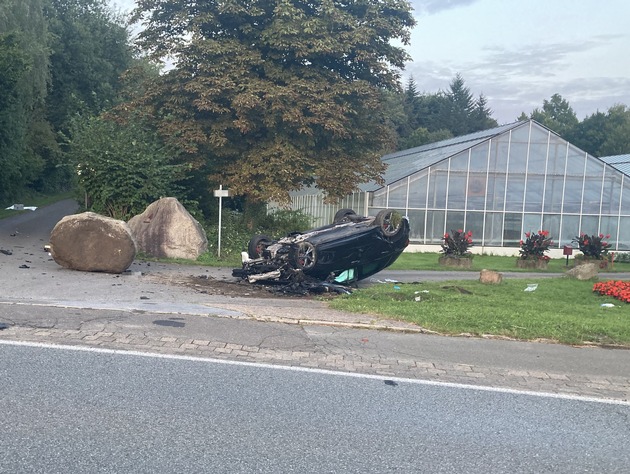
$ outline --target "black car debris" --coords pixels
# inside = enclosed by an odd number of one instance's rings
[[[242,253],[243,268],[233,270],[233,276],[245,279],[251,282],[281,283],[306,286],[311,290],[316,287],[321,291],[339,291],[337,285],[350,283],[367,278],[392,264],[409,244],[409,222],[398,211],[387,209],[381,211],[375,216],[360,216],[350,209],[341,209],[336,213],[332,224],[306,231],[292,233],[278,240],[262,235],[254,235],[248,245],[248,251]]]

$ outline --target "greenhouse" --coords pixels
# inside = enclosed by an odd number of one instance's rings
[[[548,230],[558,253],[581,233],[610,235],[611,250],[630,250],[630,176],[624,167],[618,165],[616,157],[608,157],[608,162],[590,155],[571,144],[537,122],[531,120],[511,124],[484,131],[386,155],[382,159],[387,165],[384,186],[369,184],[361,186],[362,192],[349,196],[336,206],[324,205],[320,195],[306,190],[293,196],[293,207],[313,215],[323,224],[328,222],[336,209],[347,207],[371,216],[385,208],[398,209],[410,219],[412,247],[418,250],[435,250],[446,232],[459,229],[472,230],[476,252],[508,253],[516,248],[526,232]]]

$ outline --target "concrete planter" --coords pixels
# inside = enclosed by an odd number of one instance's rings
[[[439,264],[443,266],[461,268],[471,268],[472,264],[472,257],[461,257],[439,256]]]
[[[548,268],[548,261],[543,259],[517,259],[516,263],[516,267],[522,269],[531,269],[544,270]]]
[[[598,259],[581,256],[576,256],[574,260],[574,266],[578,266],[590,263],[596,264],[599,269],[607,269],[609,264],[609,259]]]

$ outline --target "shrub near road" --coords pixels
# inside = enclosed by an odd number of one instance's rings
[[[356,291],[351,295],[338,298],[329,303],[334,309],[375,314],[412,322],[425,329],[443,334],[455,335],[468,334],[476,336],[491,335],[526,340],[549,340],[569,344],[600,344],[630,346],[630,304],[623,303],[608,296],[603,297],[593,292],[593,282],[562,278],[528,279],[505,280],[501,285],[485,285],[475,281],[432,282],[408,284],[383,284]],[[532,282],[538,285],[535,291],[524,291]],[[613,307],[602,307],[601,304],[613,304]]]

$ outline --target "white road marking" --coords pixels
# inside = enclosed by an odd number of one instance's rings
[[[355,373],[313,368],[278,365],[263,363],[236,361],[171,354],[163,354],[126,350],[100,348],[19,341],[0,340],[0,345],[20,346],[62,350],[99,353],[106,354],[191,361],[196,362],[263,368],[278,370],[312,373],[327,375],[378,380],[384,381],[389,380],[401,383],[442,387],[520,395],[578,401],[591,402],[616,405],[630,406],[630,401],[599,398],[576,395],[534,391],[519,390],[506,388],[470,385],[457,383],[422,380],[378,375]]]

